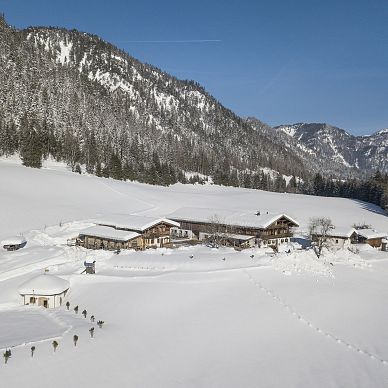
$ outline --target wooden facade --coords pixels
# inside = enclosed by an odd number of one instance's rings
[[[176,223],[165,219],[156,219],[142,218],[134,216],[128,216],[128,222],[123,224],[122,220],[117,222],[111,221],[102,221],[95,226],[81,231],[77,239],[77,244],[86,248],[93,249],[115,250],[128,249],[143,250],[149,248],[170,247],[170,228],[180,226]]]
[[[126,241],[122,241],[106,237],[99,237],[91,235],[82,235],[81,233],[77,240],[77,244],[84,247],[88,249],[99,249],[110,250],[114,251],[124,249],[142,249],[142,241],[141,237],[137,237],[130,239]]]
[[[383,240],[385,240],[387,236],[387,234],[385,233],[379,232],[373,229],[359,229],[357,230],[358,238],[358,242],[361,243],[365,243],[371,246],[371,247],[383,249]]]
[[[377,248],[381,248],[382,246],[382,242],[383,238],[382,237],[374,238],[365,238],[361,236],[359,236],[359,242],[361,243],[365,243],[371,246],[372,247]]]
[[[289,240],[293,235],[292,228],[298,226],[295,222],[289,219],[285,216],[281,216],[266,227],[257,227],[237,225],[222,223],[215,224],[210,221],[203,221],[201,222],[175,218],[173,219],[181,224],[181,229],[185,230],[189,230],[192,232],[196,239],[200,239],[200,233],[215,233],[213,232],[228,234],[236,234],[241,235],[254,236],[258,245],[262,243],[265,245],[277,245],[284,242],[289,242]]]
[[[165,222],[161,222],[143,231],[141,235],[142,243],[142,249],[150,248],[154,248],[168,246],[170,243],[170,230],[174,225],[169,224]]]

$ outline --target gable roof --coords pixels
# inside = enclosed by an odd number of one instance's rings
[[[297,222],[289,216],[283,213],[273,214],[269,213],[257,215],[255,211],[243,211],[222,209],[208,208],[182,207],[169,215],[169,218],[179,221],[197,222],[206,223],[212,223],[215,219],[222,224],[251,228],[265,229],[281,218],[284,217],[294,225],[292,226],[300,226]]]
[[[24,236],[11,236],[1,241],[1,246],[10,245],[21,245],[27,242]]]
[[[351,227],[352,228],[339,227],[335,227],[335,228],[328,231],[327,236],[334,237],[346,238],[350,238],[354,233],[357,233],[356,229]]]
[[[358,235],[367,239],[384,238],[388,236],[388,234],[385,232],[379,232],[373,229],[360,229],[356,231]]]
[[[125,242],[133,239],[140,236],[140,234],[132,231],[118,230],[112,227],[106,226],[97,225],[85,229],[80,231],[79,235],[90,236],[108,239],[116,241],[120,241]]]
[[[172,220],[165,218],[155,218],[146,216],[134,215],[116,214],[118,215],[111,215],[97,221],[96,222],[97,225],[115,227],[113,228],[129,230],[140,232],[143,232],[148,229],[160,223],[165,223],[169,225],[179,227],[180,224]]]

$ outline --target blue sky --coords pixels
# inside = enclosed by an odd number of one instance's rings
[[[388,127],[388,0],[351,1],[347,0],[255,0],[207,0],[127,1],[77,0],[56,1],[50,0],[0,0],[0,11],[4,12],[9,23],[19,28],[34,25],[63,26],[97,34],[141,60],[154,65],[182,79],[193,79],[199,82],[224,105],[242,116],[254,116],[272,125],[299,122],[327,122],[345,129],[354,134],[364,134]]]

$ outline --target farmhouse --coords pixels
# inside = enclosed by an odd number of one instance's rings
[[[42,274],[31,279],[19,286],[18,291],[22,298],[25,305],[31,304],[32,305],[42,306],[46,308],[52,308],[59,307],[62,303],[65,296],[70,286],[68,281],[56,276],[48,274]]]
[[[173,221],[165,218],[156,218],[134,215],[115,215],[97,221],[95,226],[91,227],[80,232],[77,240],[77,244],[91,249],[106,249],[110,250],[125,249],[135,249],[158,248],[170,245],[170,229],[174,227],[180,227],[179,223]]]
[[[24,247],[27,243],[26,239],[22,236],[13,236],[1,241],[1,246],[5,249],[9,251],[14,251]]]
[[[368,244],[373,247],[378,248],[382,248],[383,246],[383,240],[387,238],[387,233],[385,233],[379,232],[373,229],[359,229],[357,230],[358,238],[358,242],[360,243],[364,243]]]
[[[292,228],[300,226],[297,222],[289,216],[285,214],[276,214],[262,213],[258,211],[244,212],[223,209],[193,208],[185,207],[187,208],[181,208],[169,215],[169,218],[181,224],[182,235],[192,236],[190,238],[202,241],[207,239],[214,235],[223,235],[238,236],[237,240],[243,241],[247,236],[249,237],[247,245],[251,246],[252,242],[251,237],[254,237],[254,245],[276,247],[281,244],[288,243],[293,235]],[[174,231],[179,234],[179,229]]]
[[[358,241],[358,237],[356,229],[352,228],[337,228],[329,230],[326,235],[326,242],[332,247],[339,248],[341,249],[350,247],[350,245]],[[312,235],[312,240],[314,241],[323,235],[316,233]]]

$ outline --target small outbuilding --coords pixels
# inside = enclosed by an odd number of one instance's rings
[[[373,229],[359,229],[357,230],[358,238],[358,242],[360,243],[364,243],[368,244],[373,247],[382,249],[383,245],[383,240],[387,238],[387,233],[383,232],[379,232]]]
[[[35,305],[47,308],[53,308],[58,307],[63,304],[63,300],[70,286],[69,282],[57,276],[45,273],[37,276],[20,285],[18,289],[19,294],[22,296],[24,305]]]
[[[352,244],[357,242],[357,233],[356,229],[352,228],[353,227],[347,228],[336,227],[328,231],[326,235],[326,242],[333,248],[338,248],[340,249],[349,248]],[[312,234],[312,240],[314,241],[323,236],[319,234]]]
[[[1,241],[1,246],[8,251],[15,251],[22,248],[26,246],[27,242],[27,240],[22,236],[11,236],[13,237],[8,237],[8,238]]]

